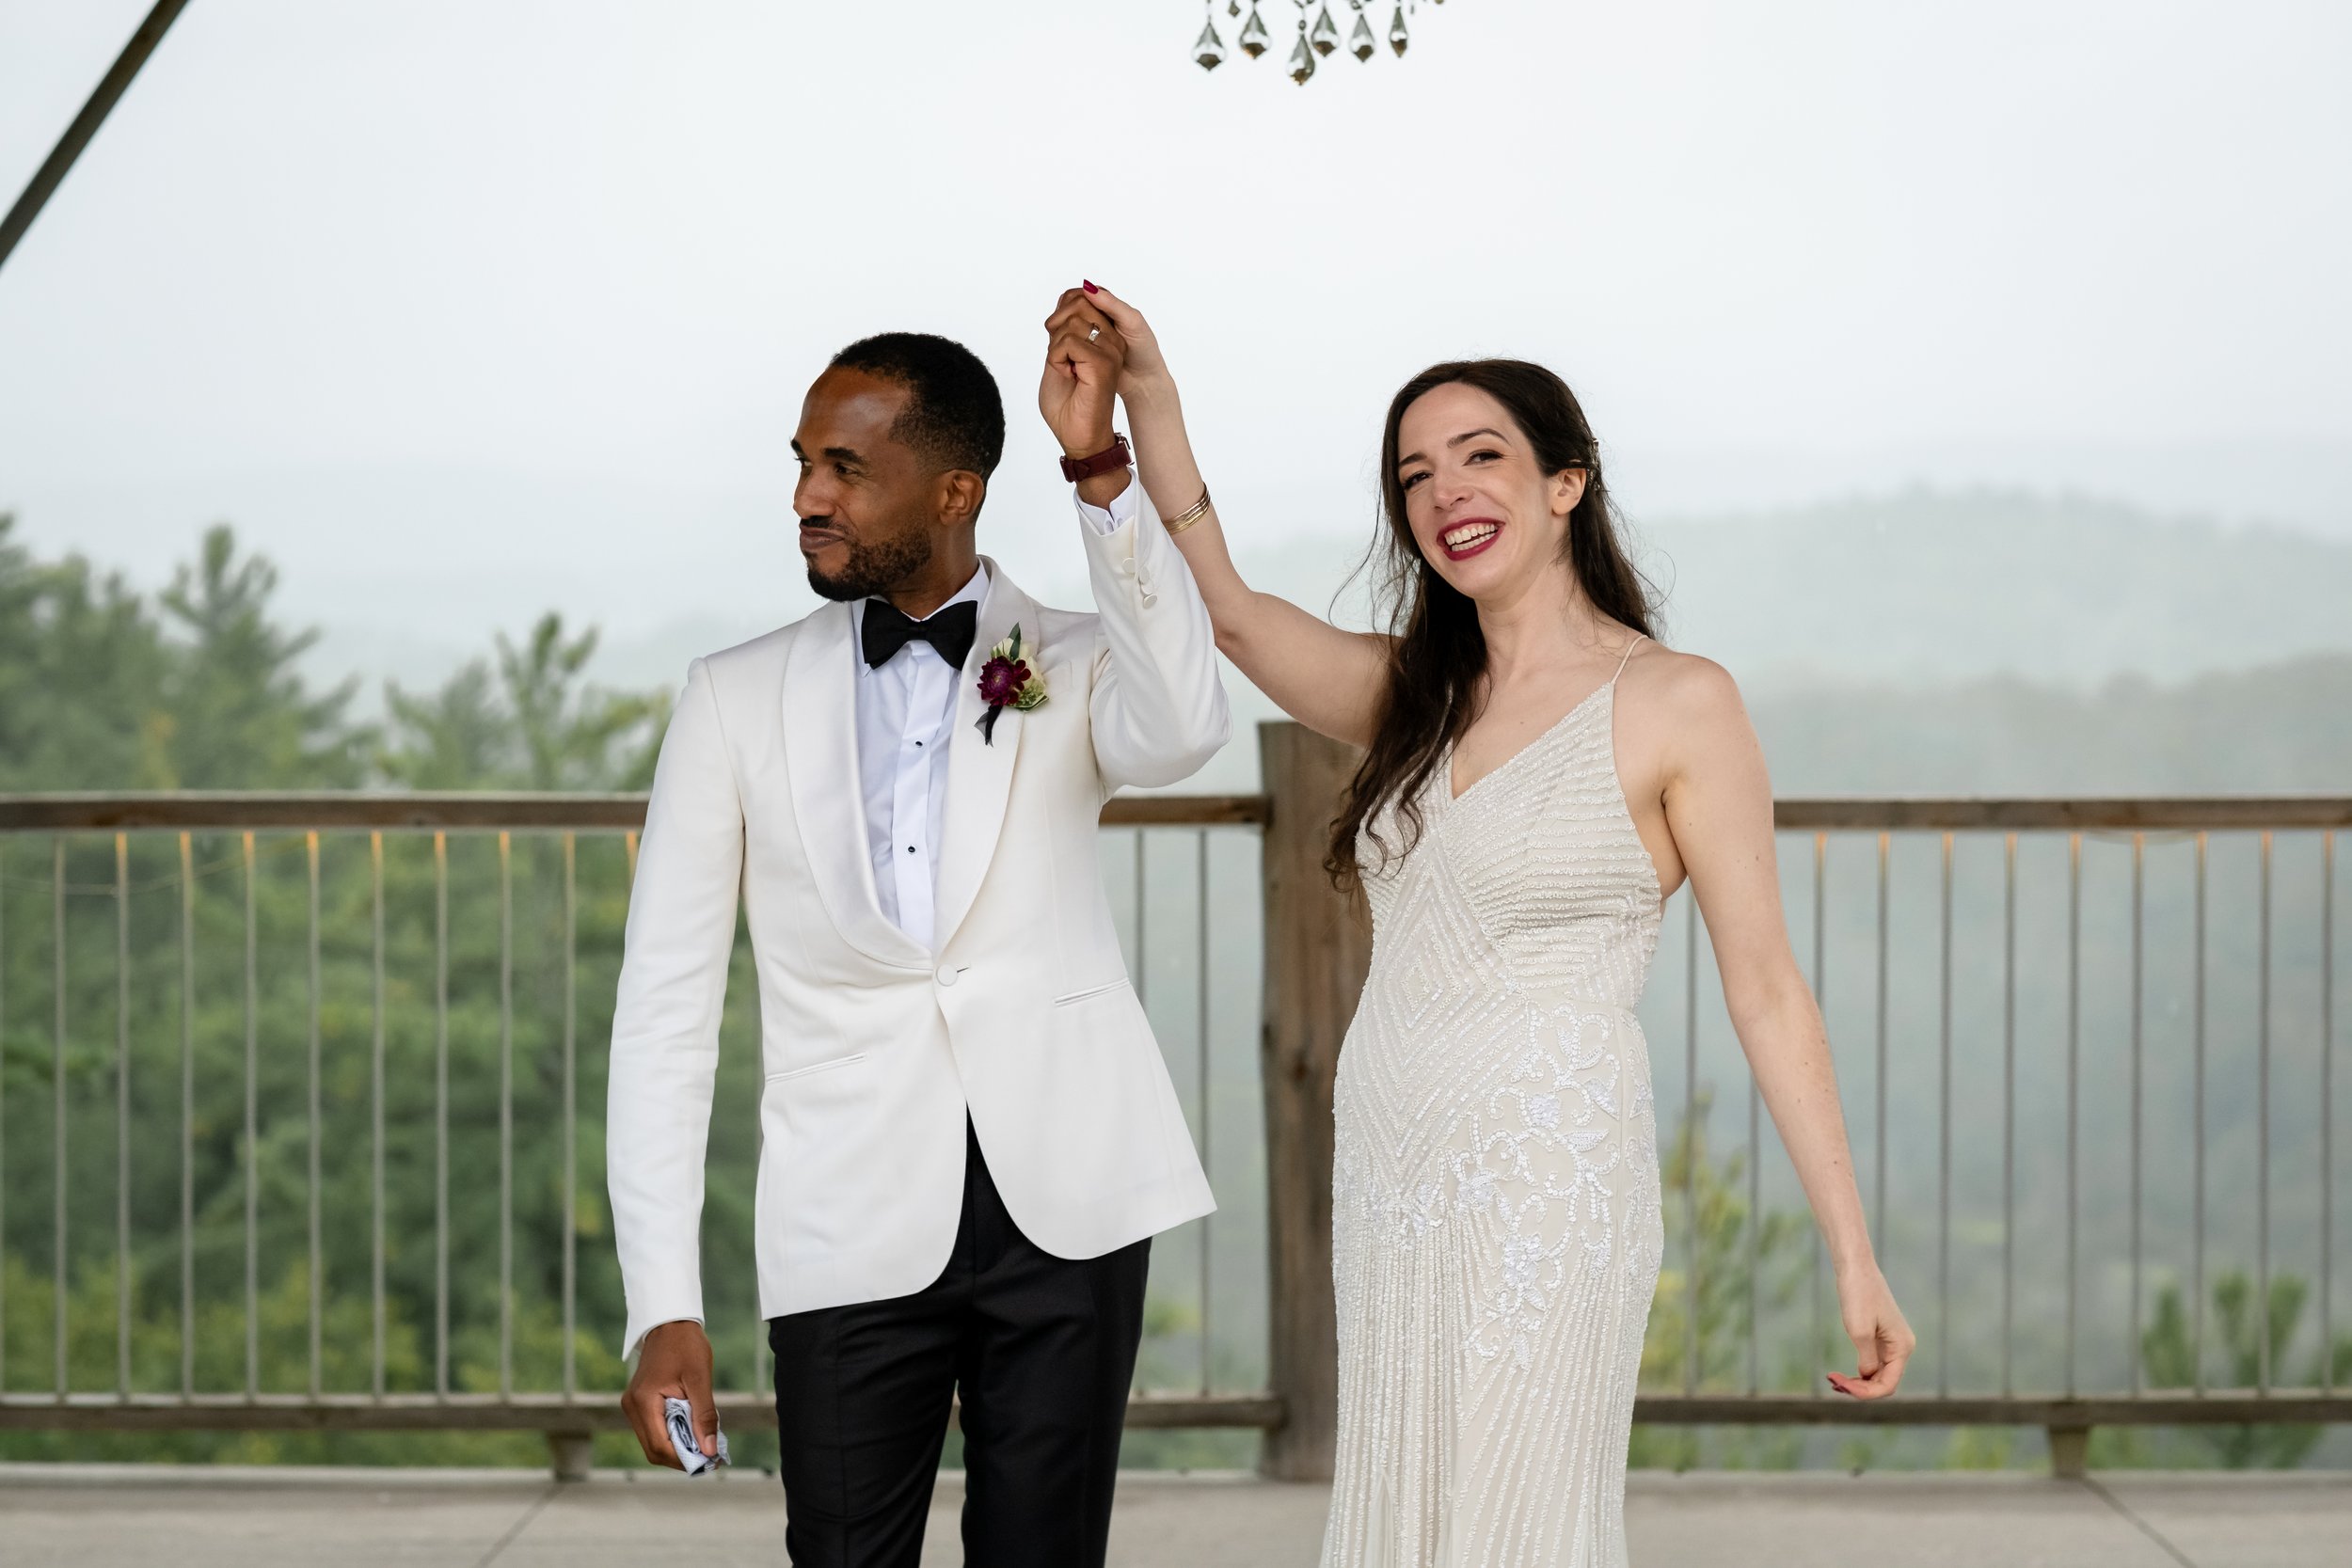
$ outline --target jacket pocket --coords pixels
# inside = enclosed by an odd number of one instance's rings
[[[1123,975],[1119,979],[1056,997],[1051,1004],[1055,1006],[1062,1006],[1131,986],[1131,981]]]
[[[787,1082],[865,1060],[866,1053],[857,1053],[819,1062],[780,1073],[768,1075],[765,1084],[773,1085]]]

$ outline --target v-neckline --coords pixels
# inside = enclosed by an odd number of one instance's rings
[[[1449,744],[1445,758],[1444,784],[1448,794],[1448,806],[1457,805],[1548,741],[1605,693],[1613,690],[1616,682],[1613,678],[1596,689],[1534,737],[1457,793],[1453,788],[1453,773],[1455,747]]]

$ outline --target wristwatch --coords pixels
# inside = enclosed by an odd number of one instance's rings
[[[1060,460],[1061,472],[1066,480],[1074,483],[1095,476],[1130,467],[1132,463],[1130,448],[1123,434],[1115,434],[1112,445],[1101,451],[1082,459],[1074,459],[1065,455]]]

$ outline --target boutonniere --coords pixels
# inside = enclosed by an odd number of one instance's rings
[[[993,731],[999,714],[1008,707],[1026,713],[1048,701],[1048,691],[1041,675],[1025,657],[1025,643],[1021,627],[1016,624],[1010,634],[993,647],[980,673],[978,689],[987,709],[977,722],[986,743],[993,746]]]

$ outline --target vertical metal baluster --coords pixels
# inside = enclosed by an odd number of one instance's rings
[[[53,899],[50,950],[56,967],[56,1037],[50,1066],[50,1090],[56,1100],[56,1132],[52,1140],[56,1155],[56,1279],[51,1283],[56,1293],[56,1399],[63,1402],[70,1379],[66,1377],[66,838],[61,834],[52,841],[50,885]]]
[[[503,1397],[512,1395],[513,1271],[513,1001],[511,833],[501,830],[498,837],[500,890],[501,1075],[500,1080],[500,1391]]]
[[[386,1384],[387,1302],[386,1293],[385,1070],[386,1040],[385,936],[385,877],[382,832],[371,832],[372,925],[371,1156],[372,1238],[372,1395],[382,1400]]]
[[[67,895],[65,841],[61,835],[53,840],[54,1057],[53,1064],[55,1185],[54,1205],[55,1386],[57,1400],[62,1402],[69,1395],[68,1334],[69,1288],[67,1062],[68,1028],[66,902]]]
[[[2003,1012],[2003,1117],[2001,1391],[2005,1398],[2012,1392],[2015,1256],[2014,1199],[2016,1158],[2015,1032],[2016,970],[2016,868],[2018,835],[2013,831],[2005,836],[2004,877]]]
[[[1951,1335],[1950,1300],[1950,1256],[1952,1162],[1951,1069],[1953,885],[1954,834],[1947,831],[1942,835],[1939,1005],[1939,1286],[1937,1378],[1939,1394],[1949,1395],[1948,1351]]]
[[[2082,836],[2077,832],[2069,834],[2069,918],[2067,984],[2067,1065],[2066,1122],[2067,1126],[2066,1292],[2064,1344],[2064,1390],[2071,1396],[2075,1390],[2075,1364],[2078,1281],[2078,1240],[2077,1229],[2079,1174],[2078,1129],[2081,863]]]
[[[2142,1392],[2144,1378],[2140,1351],[2143,1253],[2142,1186],[2144,927],[2144,833],[2133,834],[2130,1036],[2131,1060],[2130,1192],[2131,1229],[2129,1346],[2134,1394]]]
[[[437,830],[434,835],[436,902],[436,1064],[435,1132],[436,1138],[435,1391],[445,1399],[449,1392],[450,1327],[449,1230],[449,955],[447,833]]]
[[[0,1396],[6,1393],[6,1259],[8,1256],[6,1238],[6,1219],[5,1182],[0,1180]],[[6,839],[0,839],[0,1040],[6,1039],[6,988],[7,973],[5,929],[6,888],[5,863]],[[0,1174],[6,1171],[5,1069],[0,1069]]]
[[[183,832],[179,836],[181,895],[181,1075],[182,1111],[180,1130],[181,1392],[185,1399],[193,1396],[195,1354],[193,1148],[195,991],[194,909],[195,897],[192,834]]]
[[[1204,1171],[1212,1168],[1212,1094],[1209,970],[1211,959],[1209,855],[1209,832],[1205,827],[1197,832],[1198,992],[1196,1002],[1198,1031],[1197,1061],[1200,1108],[1200,1156]],[[1201,1370],[1200,1390],[1205,1396],[1211,1389],[1213,1336],[1211,1302],[1212,1266],[1210,1215],[1200,1218],[1200,1273]]]
[[[2273,834],[2267,829],[2260,834],[2260,906],[2259,918],[2257,1074],[2257,1285],[2254,1308],[2257,1327],[2257,1393],[2268,1393],[2271,1378],[2272,1341],[2269,1307],[2270,1163],[2269,1159],[2270,1106],[2273,876]]]
[[[2319,1327],[2322,1392],[2333,1393],[2332,1260],[2334,1161],[2332,1147],[2332,1069],[2334,1047],[2333,1006],[2333,925],[2335,833],[2331,831],[2322,835],[2322,858],[2320,995],[2320,1096],[2321,1244]]]
[[[1813,950],[1812,985],[1818,1006],[1825,1012],[1825,876],[1826,832],[1816,832],[1814,847],[1813,899]],[[1811,1312],[1809,1358],[1821,1356],[1826,1342],[1823,1306],[1825,1250],[1818,1224],[1812,1227]],[[1809,1388],[1816,1398],[1827,1398],[1825,1382],[1820,1378],[1809,1379]]]
[[[242,834],[245,903],[245,1067],[244,1070],[245,1202],[245,1280],[246,1393],[249,1400],[259,1396],[258,1219],[258,1009],[257,866],[254,833]]]
[[[563,1086],[564,1237],[562,1258],[564,1342],[562,1366],[563,1390],[567,1401],[578,1393],[576,1355],[577,1301],[577,942],[576,833],[566,831],[563,836],[564,952],[564,985]]]
[[[321,864],[319,833],[314,830],[306,834],[309,905],[308,911],[309,1016],[308,1022],[308,1158],[307,1180],[309,1265],[309,1392],[315,1402],[323,1391],[323,1311],[324,1270],[322,1242],[321,1157],[322,974],[321,969]]]
[[[2191,1343],[2194,1391],[2201,1395],[2206,1390],[2202,1357],[2206,1293],[2205,1277],[2206,1031],[2207,871],[2209,838],[2201,831],[2195,838],[2193,995],[2193,1096],[2194,1100]]]
[[[6,1394],[6,1259],[8,1256],[6,1236],[6,1204],[5,1182],[0,1180],[0,1395]],[[6,839],[0,839],[0,1040],[6,1039],[6,990],[7,971],[5,931],[6,889],[5,862]],[[5,1069],[0,1067],[0,1175],[6,1172]]]
[[[1759,1392],[1760,1370],[1760,1298],[1759,1290],[1761,1202],[1760,1197],[1760,1093],[1753,1070],[1748,1075],[1747,1119],[1748,1204],[1746,1245],[1748,1339],[1748,1394]]]
[[[132,1279],[130,1243],[131,1174],[129,889],[127,834],[117,832],[115,840],[116,863],[117,1077],[118,1145],[117,1349],[118,1396],[127,1403],[131,1390]]]
[[[1874,1203],[1869,1224],[1874,1249],[1883,1255],[1885,1244],[1888,1100],[1887,1087],[1889,975],[1889,892],[1891,835],[1883,831],[1878,835],[1876,931]]]
[[[1144,829],[1137,827],[1130,830],[1133,847],[1133,895],[1135,958],[1132,984],[1138,1005],[1148,1009],[1148,958],[1146,949],[1145,887],[1146,883],[1146,848]]]
[[[1701,1355],[1699,1219],[1697,1202],[1699,1147],[1696,1115],[1697,1055],[1697,950],[1699,925],[1695,894],[1686,893],[1686,1094],[1684,1135],[1687,1236],[1687,1353],[1685,1394],[1695,1392],[1699,1378]]]

